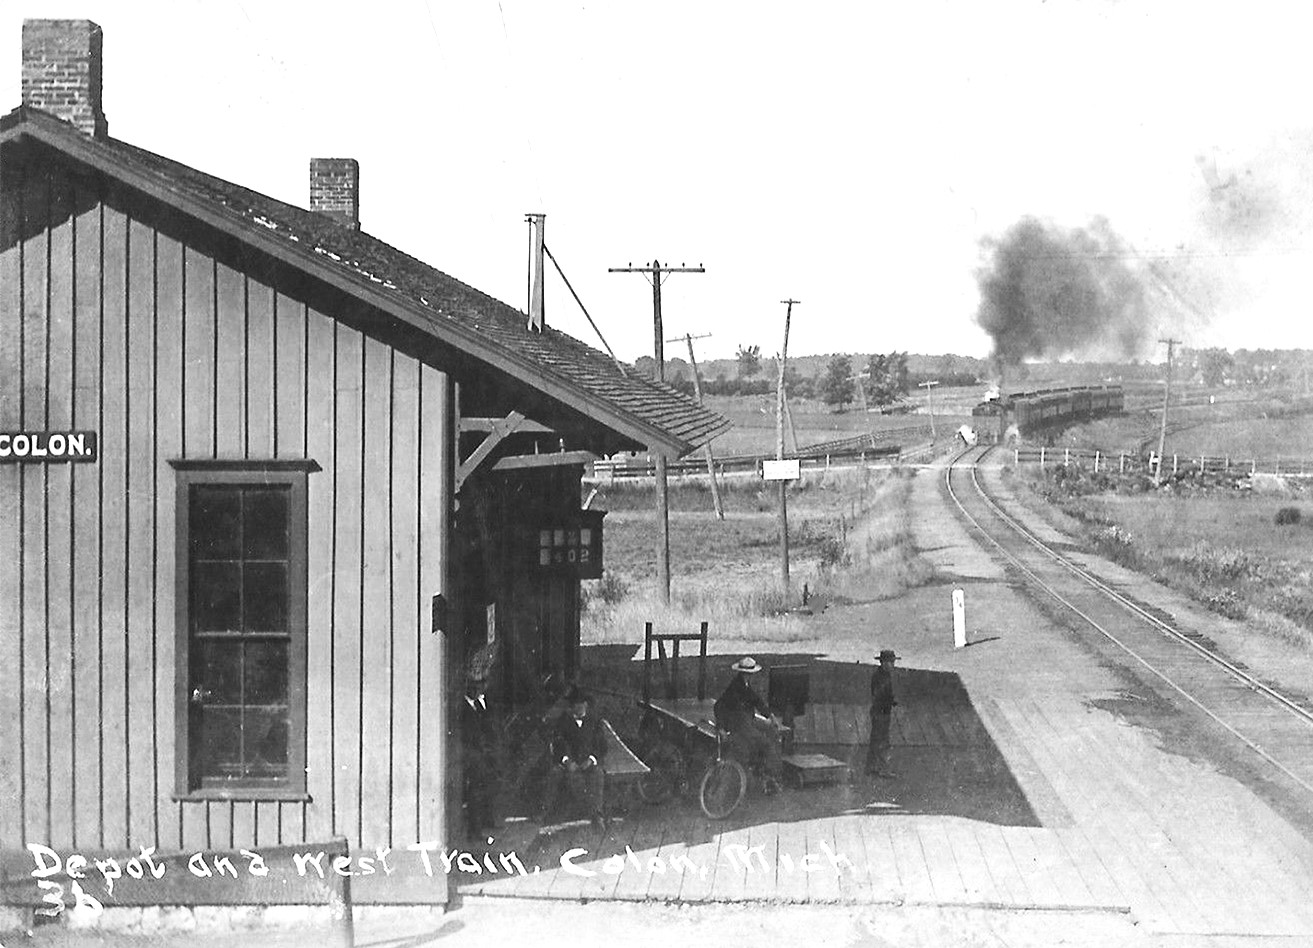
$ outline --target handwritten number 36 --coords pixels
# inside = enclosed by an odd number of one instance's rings
[[[44,893],[42,901],[47,905],[37,911],[43,915],[53,917],[60,915],[66,908],[63,885],[48,879],[37,879],[37,884]],[[85,892],[77,881],[71,881],[70,886],[71,893],[75,901],[75,909],[85,909],[97,914],[103,912],[103,905],[99,900]],[[0,943],[0,948],[5,947]]]

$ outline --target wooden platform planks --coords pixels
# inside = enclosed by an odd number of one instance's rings
[[[1064,755],[1061,759],[1082,770],[1080,777],[1074,774],[1073,786],[1079,794],[1082,821],[1091,828],[1088,838],[1100,859],[1113,875],[1137,915],[1149,921],[1161,930],[1183,930],[1182,925],[1188,922],[1188,914],[1182,912],[1171,896],[1162,877],[1151,869],[1146,872],[1141,860],[1132,858],[1138,842],[1116,815],[1116,803],[1106,796],[1104,776],[1079,758]],[[1042,748],[1043,735],[1034,730],[1041,722],[1029,720],[1013,702],[997,706],[1018,733],[1023,734],[1030,746]],[[1111,823],[1105,819],[1104,814],[1111,818]]]
[[[802,822],[782,822],[770,825],[776,826],[777,854],[775,868],[775,898],[781,901],[804,902],[808,900],[810,874],[803,870],[803,860],[807,852],[806,844],[807,828]]]
[[[1282,911],[1281,905],[1265,905],[1270,886],[1254,883],[1255,875],[1268,875],[1236,864],[1234,851],[1229,847],[1218,849],[1204,842],[1194,821],[1174,828],[1177,807],[1163,807],[1162,785],[1171,786],[1171,777],[1160,765],[1145,772],[1140,765],[1132,765],[1086,728],[1062,728],[1053,709],[1036,708],[1037,716],[1049,726],[1052,736],[1064,731],[1076,744],[1075,755],[1098,766],[1101,778],[1091,774],[1090,780],[1102,779],[1104,785],[1116,791],[1119,805],[1115,819],[1131,829],[1142,853],[1152,862],[1163,885],[1172,887],[1175,905],[1167,905],[1173,915],[1190,914],[1196,931],[1201,921],[1215,931],[1232,931],[1239,913],[1249,912],[1249,927],[1257,931],[1273,931],[1271,923]],[[1193,788],[1183,786],[1173,798],[1184,799]],[[1229,905],[1238,891],[1249,894],[1236,905]],[[1217,838],[1217,832],[1209,831],[1208,841]],[[1183,926],[1192,922],[1181,919]]]
[[[954,819],[941,821],[940,827],[951,851],[961,879],[964,900],[969,903],[999,905],[1009,902],[995,883],[971,823]]]
[[[753,824],[749,829],[749,839],[748,844],[750,856],[747,865],[744,882],[744,898],[750,900],[765,900],[775,898],[777,887],[776,882],[779,848],[777,823]]]
[[[977,824],[974,828],[974,836],[995,887],[1002,901],[1010,905],[1027,906],[1038,904],[1009,846],[1000,826],[989,824]]]
[[[607,833],[584,824],[571,826],[559,833],[561,849],[554,864],[547,894],[552,898],[575,901],[601,893],[604,883],[577,873],[582,872],[600,873],[604,849],[607,845]],[[567,871],[560,863],[560,857],[572,852],[569,863],[577,868],[576,872]]]
[[[716,827],[704,823],[699,829],[697,837],[687,846],[686,855],[689,865],[685,866],[682,876],[679,897],[681,902],[705,902],[711,898],[716,874],[722,869],[721,836]]]
[[[663,833],[660,823],[656,821],[639,821],[626,843],[630,850],[625,850],[626,867],[617,877],[612,893],[614,898],[624,900],[642,900],[647,897],[651,876],[647,869],[650,859],[657,854],[661,845]],[[629,856],[631,849],[640,866],[635,867]]]
[[[742,900],[746,894],[747,860],[753,857],[749,856],[750,830],[746,827],[737,827],[723,832],[720,836],[719,858],[716,866],[709,899],[718,902],[730,902]]]
[[[872,901],[879,903],[902,902],[907,896],[893,843],[891,828],[895,818],[861,816],[853,818],[862,836],[867,861],[866,865]]]
[[[684,861],[688,859],[689,847],[687,841],[688,834],[680,826],[668,826],[662,836],[661,843],[651,862],[650,878],[647,888],[647,898],[651,900],[664,901],[673,901],[678,899],[683,882]]]
[[[808,902],[813,903],[832,903],[842,901],[841,871],[834,866],[836,859],[834,820],[828,817],[803,821],[798,824],[804,831],[804,848],[802,868],[806,875],[808,890]]]
[[[865,904],[873,900],[872,873],[860,825],[862,821],[870,818],[851,814],[844,814],[828,820],[831,831],[831,845],[838,860],[843,864],[837,874],[840,899],[845,902],[860,904]]]

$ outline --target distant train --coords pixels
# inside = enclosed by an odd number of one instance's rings
[[[1015,393],[985,400],[973,409],[973,416],[980,420],[976,426],[983,431],[993,428],[997,430],[997,440],[1002,442],[1013,436],[1025,437],[1057,430],[1072,424],[1121,413],[1124,409],[1124,393],[1120,385],[1083,386]],[[987,424],[986,419],[997,419],[997,424]]]

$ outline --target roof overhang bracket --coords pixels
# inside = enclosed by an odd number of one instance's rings
[[[460,422],[460,429],[462,433],[471,432],[493,432],[497,426],[505,423],[505,419],[484,417],[461,417]],[[529,419],[523,419],[515,430],[521,433],[546,434],[555,434],[555,429]]]
[[[505,418],[493,420],[488,434],[467,459],[460,463],[455,476],[455,491],[459,491],[467,479],[487,458],[500,442],[520,428],[525,419],[525,414],[513,410]]]

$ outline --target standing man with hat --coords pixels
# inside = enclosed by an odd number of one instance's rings
[[[458,715],[462,756],[463,788],[466,828],[471,840],[480,841],[496,825],[495,802],[499,787],[497,759],[497,729],[487,702],[486,687],[492,659],[492,652],[485,648],[476,653],[467,664],[465,690]]]
[[[749,656],[741,659],[730,667],[736,674],[714,706],[715,726],[729,733],[729,748],[744,762],[750,764],[761,759],[766,775],[766,791],[770,793],[778,790],[782,768],[779,735],[777,725],[766,704],[749,685],[749,677],[760,672],[764,668]]]
[[[879,663],[871,678],[870,736],[865,774],[892,779],[898,775],[888,769],[890,749],[890,735],[892,712],[897,703],[894,692],[892,674],[897,656],[892,649],[884,649],[879,652],[878,659]]]

